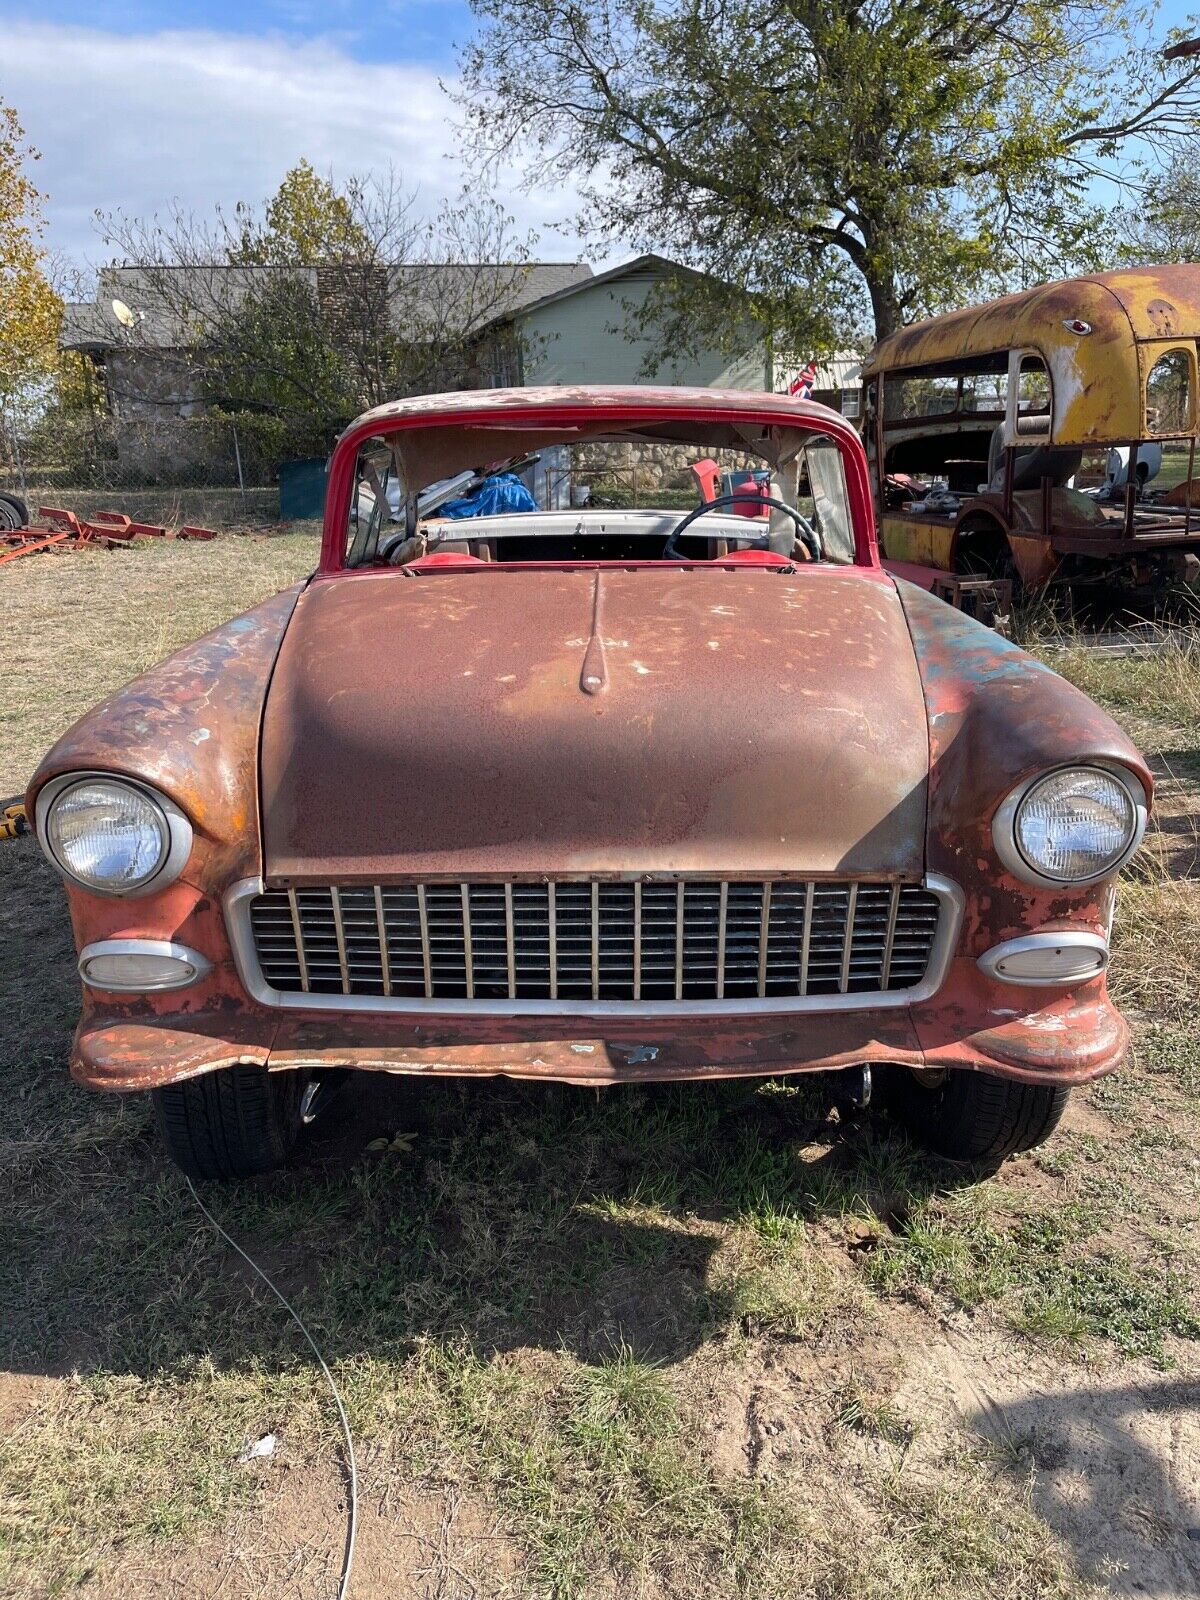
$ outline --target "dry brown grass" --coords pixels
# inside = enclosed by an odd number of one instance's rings
[[[120,550],[82,550],[61,556],[48,554],[26,557],[0,568],[5,693],[0,701],[0,797],[19,795],[44,751],[75,719],[107,694],[184,643],[311,571],[317,560],[317,538],[310,532],[269,537],[225,535],[213,542],[162,543],[145,539]]]

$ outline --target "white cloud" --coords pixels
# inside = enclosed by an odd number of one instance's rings
[[[343,176],[393,164],[426,213],[460,190],[462,175],[455,159],[454,109],[432,70],[418,66],[360,64],[329,41],[294,42],[199,31],[168,31],[130,36],[73,26],[6,22],[0,59],[0,95],[18,110],[29,140],[43,152],[35,180],[49,194],[47,244],[77,260],[102,261],[105,250],[91,219],[96,209],[146,217],[176,201],[199,215],[241,199],[256,201],[273,192],[287,168],[304,155],[320,170]],[[523,195],[514,182],[503,198],[522,228],[548,229],[569,215],[574,197],[563,192]],[[584,253],[576,239],[547,232],[540,253],[554,260]]]

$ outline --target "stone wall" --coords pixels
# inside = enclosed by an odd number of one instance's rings
[[[675,490],[691,489],[695,484],[690,469],[693,463],[714,456],[710,448],[671,443],[593,441],[572,446],[572,465],[576,477],[585,482],[608,477],[646,489],[657,488]],[[750,453],[721,450],[718,458],[723,469],[742,470],[758,468],[764,464]]]

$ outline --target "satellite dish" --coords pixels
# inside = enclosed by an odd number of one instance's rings
[[[113,299],[111,305],[114,316],[121,325],[127,329],[132,329],[136,324],[137,319],[135,314],[125,302],[119,299]]]

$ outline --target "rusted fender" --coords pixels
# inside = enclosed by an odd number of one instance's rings
[[[1121,1067],[1128,1049],[1128,1026],[1108,997],[1105,977],[1062,991],[995,984],[971,960],[957,958],[940,993],[913,1012],[926,1067],[975,1067],[1007,1078],[1067,1086],[1086,1082]]]
[[[1012,877],[997,859],[991,835],[992,818],[1004,798],[1020,781],[1057,766],[1101,760],[1120,763],[1140,779],[1150,797],[1153,779],[1142,757],[1111,717],[1053,671],[983,625],[911,584],[897,581],[913,638],[929,714],[930,760],[927,867],[954,879],[967,894],[960,953],[977,956],[997,942],[1037,929],[1062,925],[1104,930],[1112,904],[1110,881],[1077,889],[1040,888]]]
[[[270,675],[285,631],[303,585],[298,583],[186,646],[98,704],[61,737],[45,757],[30,782],[26,802],[31,818],[39,790],[53,776],[80,770],[108,771],[142,779],[174,800],[190,818],[195,832],[195,848],[183,878],[216,896],[233,879],[258,872],[260,844],[257,767],[261,719]]]

